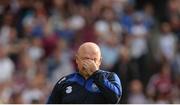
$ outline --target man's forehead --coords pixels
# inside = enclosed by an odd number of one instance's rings
[[[92,49],[88,48],[90,49],[82,49],[78,51],[78,54],[83,55],[97,55],[101,52],[96,49]]]
[[[88,42],[83,44],[79,47],[78,52],[85,51],[92,52],[90,51],[95,52],[97,52],[95,51],[100,52],[100,50],[99,46],[94,43]]]
[[[96,56],[100,55],[101,51],[100,53],[100,48],[95,44],[89,43],[91,44],[84,44],[79,47],[78,52],[77,52],[79,56]]]
[[[89,57],[94,56],[99,56],[101,54],[97,51],[80,51],[79,53],[78,51],[78,56],[84,57],[88,57],[89,55]]]

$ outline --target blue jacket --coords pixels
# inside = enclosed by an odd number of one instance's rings
[[[81,74],[77,73],[71,74],[60,79],[56,84],[49,98],[47,103],[50,104],[107,104],[105,103],[110,104],[119,103],[121,95],[122,95],[122,89],[121,85],[120,80],[116,74],[112,72],[102,71],[103,70],[99,70],[87,79],[85,79]]]

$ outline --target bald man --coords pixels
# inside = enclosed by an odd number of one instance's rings
[[[79,72],[71,74],[60,79],[56,84],[47,103],[50,104],[107,104],[114,104],[119,102],[122,94],[122,89],[121,85],[120,80],[116,74],[112,72],[110,72],[104,71],[99,69],[101,62],[101,52],[99,46],[94,43],[90,42],[86,42],[80,46],[77,52],[76,58],[76,62],[78,66],[78,70]]]

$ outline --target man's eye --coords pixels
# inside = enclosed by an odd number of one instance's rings
[[[87,60],[87,58],[80,58],[83,60]]]

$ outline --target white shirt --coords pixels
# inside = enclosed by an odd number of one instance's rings
[[[144,54],[145,52],[146,54],[147,49],[147,45],[145,36],[147,35],[147,30],[144,25],[140,24],[138,25],[134,25],[131,29],[131,31],[133,36],[137,36],[138,37],[139,35],[139,38],[137,38],[133,40],[132,39],[131,46],[131,53],[132,57],[137,58]]]
[[[1,59],[0,60],[0,83],[3,82],[4,82],[12,78],[12,75],[14,71],[14,65],[12,61],[8,58],[3,58]]]
[[[176,39],[175,38],[173,35],[173,34],[170,33],[166,35],[162,35],[160,38],[159,42],[160,46],[159,44],[160,48],[160,49],[163,55],[170,60],[173,59],[175,52]]]

